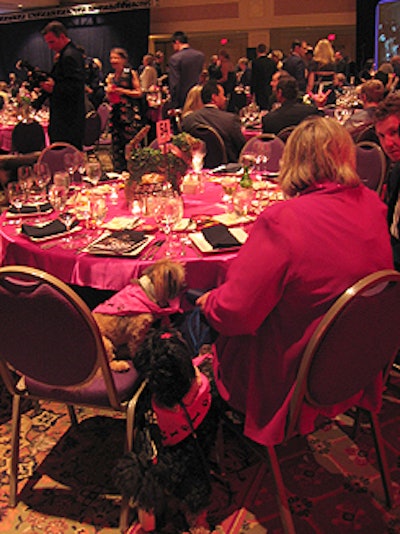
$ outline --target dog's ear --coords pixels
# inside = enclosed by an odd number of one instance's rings
[[[170,299],[175,298],[184,287],[185,273],[184,267],[180,264],[169,260],[162,260],[154,264],[152,271],[149,274],[154,287],[154,293],[157,303],[162,307],[167,306]]]

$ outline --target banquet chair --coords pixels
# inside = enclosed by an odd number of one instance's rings
[[[72,424],[79,429],[74,407],[89,407],[126,415],[125,452],[132,451],[135,411],[136,403],[146,383],[141,382],[133,365],[124,373],[111,372],[100,332],[88,307],[72,289],[56,278],[40,270],[23,266],[0,267],[0,308],[8,311],[0,322],[0,374],[12,398],[12,425],[9,505],[14,508],[17,503],[17,494],[21,416],[21,402],[25,399],[42,400],[66,404]],[[126,530],[129,512],[128,499],[122,499],[120,518],[120,529]]]
[[[370,124],[359,132],[358,133],[356,138],[355,139],[356,143],[363,141],[370,141],[374,142],[379,145],[380,145],[379,139],[376,133],[374,124]]]
[[[296,127],[296,125],[292,125],[294,126],[289,126],[284,128],[277,133],[277,137],[279,137],[285,144],[290,135]]]
[[[34,120],[28,121],[22,121],[15,125],[12,132],[12,151],[18,153],[24,154],[42,150],[45,146],[45,133],[43,128],[40,123]]]
[[[227,157],[225,145],[223,140],[219,133],[212,127],[208,125],[202,124],[193,127],[187,132],[194,137],[204,141],[206,148],[206,155],[204,161],[204,166],[207,168],[212,169],[222,164],[227,164]]]
[[[53,176],[55,172],[65,170],[64,156],[68,153],[76,153],[80,154],[83,160],[83,154],[74,146],[68,143],[64,142],[56,142],[43,149],[38,159],[38,163],[47,163]]]
[[[280,138],[273,134],[265,133],[256,136],[248,140],[242,148],[239,158],[239,163],[241,163],[243,154],[249,154],[263,155],[267,156],[268,160],[266,164],[266,170],[275,173],[279,172],[280,168],[280,162],[283,152],[285,144]]]
[[[93,152],[99,140],[101,133],[101,120],[100,116],[97,111],[93,110],[86,114],[85,118],[85,122],[83,142],[83,150],[86,152]]]
[[[380,196],[386,175],[386,157],[381,147],[375,143],[370,141],[362,141],[356,144],[356,166],[357,172],[364,184],[369,188],[376,191]]]
[[[20,154],[0,154],[0,183],[2,187],[5,187],[8,182],[12,180],[15,181],[17,180],[17,171],[18,167],[28,165],[32,165],[37,162],[40,155],[40,151],[30,152],[32,153]]]
[[[356,283],[344,292],[334,303],[326,313],[314,332],[304,351],[295,382],[282,442],[286,444],[293,438],[299,435],[299,428],[304,428],[305,421],[309,421],[308,409],[313,408],[318,412],[333,417],[341,414],[353,407],[362,410],[357,406],[363,394],[375,387],[379,390],[378,401],[382,399],[382,389],[400,345],[400,331],[397,327],[400,320],[400,273],[390,270],[383,270],[367,276]],[[286,534],[295,534],[295,529],[285,489],[276,449],[281,443],[265,446],[255,445],[249,438],[245,438],[247,443],[262,456],[263,460],[269,461],[274,479],[280,514]],[[387,507],[390,508],[393,502],[393,494],[388,464],[377,413],[377,410],[362,408],[363,415],[368,418],[374,442],[382,484],[384,490]],[[242,439],[244,434],[237,429],[238,425],[228,421],[228,426]]]

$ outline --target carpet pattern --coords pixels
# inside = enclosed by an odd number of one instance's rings
[[[8,507],[10,447],[10,400],[4,386],[0,383],[0,532],[8,533],[85,534],[118,534],[119,498],[113,487],[110,474],[116,459],[123,453],[124,420],[111,418],[89,409],[78,410],[79,429],[71,428],[66,409],[56,403],[25,404],[22,419],[20,462],[19,502],[15,510]],[[395,505],[391,511],[386,511],[371,435],[367,426],[363,426],[354,442],[345,433],[351,421],[348,417],[326,425],[307,438],[298,438],[279,448],[279,457],[297,532],[301,534],[317,533],[324,534],[347,533],[400,534],[400,391],[388,390],[380,418],[392,476],[395,486]],[[261,461],[257,452],[243,445],[230,431],[225,431],[223,465],[230,488],[229,493],[220,482],[215,481],[212,502],[207,515],[217,534],[277,534],[283,532],[277,507],[273,482],[267,463]],[[140,530],[133,521],[129,534],[139,534]]]

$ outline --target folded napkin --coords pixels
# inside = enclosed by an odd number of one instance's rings
[[[205,228],[202,231],[204,237],[211,245],[214,249],[223,248],[239,247],[241,244],[232,234],[226,226],[222,224],[218,224],[213,226]]]
[[[45,203],[38,205],[40,206],[32,205],[25,205],[19,210],[18,210],[13,206],[8,209],[8,212],[12,214],[18,215],[23,214],[34,214],[40,212],[45,213],[51,210],[52,208],[51,204],[47,202]]]
[[[64,223],[60,219],[56,219],[46,224],[36,226],[34,225],[22,224],[21,228],[21,232],[31,238],[38,239],[48,237],[54,235],[65,233],[67,229]],[[71,227],[71,229],[80,223],[78,221],[74,221]]]
[[[88,247],[90,251],[95,252],[103,251],[118,254],[126,253],[132,251],[137,245],[145,240],[146,236],[144,232],[132,230],[122,230],[120,231],[115,231],[94,243]]]

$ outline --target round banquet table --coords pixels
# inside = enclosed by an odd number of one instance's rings
[[[140,255],[136,258],[109,256],[98,256],[83,252],[79,249],[66,249],[61,238],[35,243],[20,233],[17,225],[11,223],[4,212],[0,218],[0,246],[2,265],[25,265],[41,269],[57,277],[66,283],[101,290],[118,291],[128,284],[132,278],[140,276],[144,268],[164,255],[162,246],[152,261],[141,260]],[[237,256],[235,252],[223,252],[203,254],[191,246],[185,246],[185,254],[178,256],[177,260],[185,264],[187,287],[206,289],[214,287],[224,280],[228,264]],[[215,183],[206,183],[204,193],[195,195],[184,195],[185,217],[191,217],[197,215],[215,215],[225,212],[222,202],[222,187]],[[105,223],[115,216],[130,216],[123,190],[121,188],[117,205],[112,205],[108,200],[108,211]],[[75,234],[79,247],[78,235],[85,236],[91,231],[83,229]],[[33,217],[27,217],[26,222],[32,224]],[[156,239],[162,236],[156,235]]]

